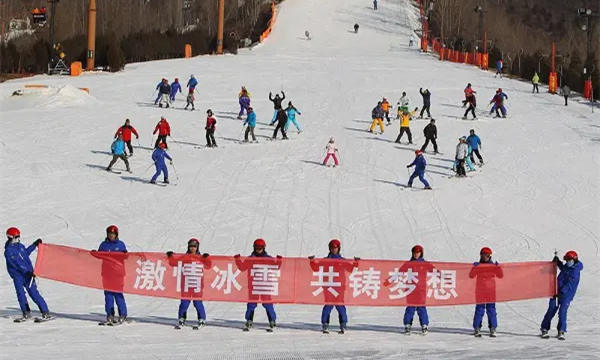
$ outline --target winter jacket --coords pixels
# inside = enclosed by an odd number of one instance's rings
[[[467,141],[468,145],[470,145],[473,150],[478,150],[479,146],[481,145],[481,141],[479,137],[477,135],[473,134],[474,135],[470,135],[467,137]]]
[[[186,86],[187,87],[191,89],[193,89],[197,86],[198,82],[195,77],[191,77],[188,82]]]
[[[177,92],[182,93],[181,88],[181,86],[179,82],[177,80],[170,85],[170,93],[171,95],[175,95]]]
[[[334,143],[329,142],[328,144],[327,142],[326,148],[327,154],[334,154],[337,150],[337,148]]]
[[[382,101],[381,105],[382,109],[384,112],[388,112],[390,107],[390,103],[386,100],[385,100],[383,101]]]
[[[409,165],[410,167],[415,166],[415,171],[418,173],[424,172],[426,167],[426,160],[424,156],[423,155],[419,155],[417,156],[416,156],[412,163]]]
[[[465,97],[467,97],[467,98],[473,94],[476,93],[472,88],[473,87],[466,87],[464,90]]]
[[[32,244],[26,248],[22,243],[9,240],[5,244],[5,250],[4,254],[7,268],[7,270],[11,278],[24,278],[32,275],[34,269],[31,261],[28,256],[36,249],[36,245]]]
[[[476,97],[473,92],[472,94],[468,95],[467,100],[467,102],[475,108],[476,106]]]
[[[414,116],[416,113],[416,111],[413,111],[409,113],[402,113],[401,116],[401,122],[400,127],[409,127],[410,125],[410,121],[413,115]]]
[[[124,260],[127,256],[104,256],[97,254],[93,255],[101,259],[102,259],[101,275],[106,277],[108,282],[114,276],[124,276],[125,274]],[[98,251],[105,252],[114,252],[127,253],[127,249],[123,241],[117,239],[113,241],[106,239],[99,245]]]
[[[255,127],[256,125],[256,115],[254,111],[250,111],[252,112],[249,112],[246,119],[244,123],[244,125],[248,125],[251,127]]]
[[[269,100],[273,102],[274,104],[274,110],[278,110],[282,108],[281,104],[284,99],[285,99],[285,95],[283,91],[281,91],[282,95],[282,97],[275,96],[277,97],[273,98],[271,93],[270,95],[269,93]]]
[[[537,73],[534,73],[534,75],[532,79],[532,83],[535,84],[539,84],[539,77]]]
[[[132,137],[131,136],[132,133],[136,135],[136,137],[140,137],[139,136],[136,130],[133,126],[129,125],[124,125],[119,128],[115,134],[115,139],[120,133],[122,136],[123,141],[131,141]]]
[[[429,106],[430,104],[430,100],[431,94],[428,90],[422,91],[422,89],[420,89],[420,93],[423,98],[423,102],[424,106]]]
[[[159,147],[153,151],[152,155],[152,159],[155,163],[156,164],[160,166],[164,166],[165,164],[165,158],[166,158],[171,161],[172,161],[172,159],[167,152],[163,149]]]
[[[111,146],[111,150],[112,154],[117,155],[123,155],[125,152],[125,144],[123,140],[116,139],[112,144]]]
[[[98,249],[98,251],[109,252],[122,252],[126,253],[127,249],[124,242],[119,239],[112,241],[105,239],[100,245]]]
[[[583,269],[583,265],[581,261],[576,261],[572,267],[569,267],[565,264],[558,260],[557,265],[560,270],[557,280],[558,294],[560,300],[567,301],[571,301],[574,297],[579,283],[580,277],[580,273]]]
[[[437,129],[435,124],[429,123],[423,130],[423,131],[425,138],[430,139],[437,139]]]
[[[248,108],[250,105],[250,98],[247,96],[241,96],[239,99],[239,105],[245,108]]]
[[[171,87],[167,82],[163,82],[160,86],[159,88],[159,92],[162,94],[170,94],[171,88]]]
[[[300,111],[293,106],[288,106],[288,107],[286,110],[287,116],[289,120],[295,120],[296,114],[301,114]]]
[[[288,119],[287,115],[285,111],[281,109],[278,110],[277,117],[278,125],[280,126],[284,126],[286,123]]]
[[[468,153],[468,146],[466,143],[462,142],[456,146],[456,152],[455,159],[459,160],[463,160],[467,157]]]
[[[382,119],[384,115],[383,110],[384,109],[380,106],[382,105],[378,105],[372,109],[372,119]]]
[[[503,64],[502,60],[497,60],[496,65],[496,69],[499,70],[503,68]]]
[[[402,96],[398,101],[398,103],[397,104],[402,107],[408,107],[410,102],[410,100],[408,96]]]
[[[216,122],[217,122],[215,118],[211,116],[210,115],[207,119],[206,123],[205,130],[214,132],[216,129]]]
[[[159,133],[159,135],[165,135],[170,136],[170,127],[169,123],[165,120],[161,120],[156,126],[154,131],[153,134]]]
[[[156,90],[159,90],[163,83],[163,81],[162,81],[158,83],[156,87]]]
[[[569,87],[570,86],[565,85],[561,88],[561,92],[563,96],[568,96],[566,97],[570,96],[571,90]]]
[[[496,105],[497,106],[502,106],[505,98],[506,100],[508,97],[505,93],[501,92],[498,93],[496,93],[496,94],[491,101],[492,103],[493,101]]]

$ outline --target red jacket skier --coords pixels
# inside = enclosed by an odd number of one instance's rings
[[[167,145],[166,138],[168,136],[170,136],[170,130],[171,132],[170,126],[166,119],[162,116],[161,119],[156,126],[154,130],[153,134],[156,134],[158,131],[158,136],[156,140],[154,148],[155,147],[156,149],[161,142]]]
[[[126,119],[124,125],[119,128],[116,132],[114,137],[117,138],[120,133],[122,135],[122,139],[126,144],[130,152],[130,157],[133,153],[133,148],[131,144],[131,140],[132,138],[131,133],[135,134],[137,140],[138,138],[139,140],[139,135],[134,127],[130,125],[130,120]]]

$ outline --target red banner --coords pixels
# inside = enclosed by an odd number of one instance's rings
[[[81,286],[131,294],[172,298],[199,299],[211,301],[283,303],[318,304],[340,304],[366,306],[399,306],[416,305],[437,306],[497,302],[549,297],[555,294],[556,267],[550,262],[535,262],[473,265],[462,263],[402,261],[398,260],[359,260],[284,258],[270,258],[218,256],[176,255],[168,257],[162,253],[131,253],[97,252],[50,244],[40,244],[35,269],[36,276]]]

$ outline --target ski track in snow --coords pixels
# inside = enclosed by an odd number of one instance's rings
[[[401,336],[403,308],[350,307],[348,334],[320,334],[320,306],[276,305],[280,330],[267,335],[263,309],[256,310],[256,331],[241,333],[245,304],[205,302],[208,317],[205,329],[174,332],[178,301],[126,295],[129,312],[135,323],[113,328],[96,326],[105,315],[102,292],[38,278],[39,287],[57,320],[43,324],[11,322],[19,313],[12,282],[5,272],[0,272],[0,359],[30,359],[35,353],[46,359],[105,359],[109,347],[111,359],[193,357],[200,353],[206,359],[398,359],[480,359],[483,348],[488,359],[559,359],[568,351],[569,359],[590,359],[600,352],[596,339],[600,335],[599,188],[600,110],[595,113],[579,98],[572,98],[567,108],[559,96],[532,94],[529,82],[496,78],[471,66],[444,62],[407,46],[412,29],[418,29],[418,10],[406,0],[379,1],[379,11],[373,11],[368,0],[284,0],[271,36],[252,50],[241,49],[237,56],[208,56],[131,64],[118,74],[86,73],[77,78],[40,76],[0,83],[0,167],[3,171],[0,180],[0,226],[18,225],[27,245],[40,236],[45,242],[96,249],[108,224],[116,223],[130,251],[184,251],[188,238],[199,237],[201,251],[213,254],[249,254],[253,239],[263,236],[272,255],[325,257],[330,238],[340,238],[345,257],[407,259],[414,244],[422,244],[428,260],[468,262],[477,260],[480,247],[490,245],[498,262],[550,260],[554,251],[577,250],[585,266],[576,298],[570,306],[567,342],[538,339],[538,328],[547,306],[547,298],[498,304],[498,339],[472,337],[473,306],[430,307],[430,335]],[[422,130],[428,120],[414,119],[411,123],[414,145],[394,144],[400,125],[395,119],[382,135],[368,133],[371,110],[384,95],[394,107],[403,90],[409,94],[412,106],[421,106],[420,86],[432,91],[432,112],[438,128],[440,155],[427,154],[427,178],[435,190],[424,192],[418,178],[408,190],[406,167],[424,140]],[[199,79],[195,112],[155,108],[150,93],[160,77],[187,79],[193,72]],[[150,159],[151,133],[162,114],[170,121],[174,138],[168,141],[177,171],[170,170],[171,185],[165,187],[146,184],[155,169]],[[133,174],[106,173],[112,137],[125,118],[130,118],[140,134],[131,163]],[[484,164],[465,179],[449,178],[456,141],[472,127],[482,137]],[[298,109],[302,134],[289,127],[289,141],[270,141],[273,107],[266,95],[283,90]],[[242,84],[248,87],[257,116],[257,144],[243,144],[236,96]],[[477,120],[462,120],[462,90],[469,81],[478,92]],[[499,86],[509,95],[507,119],[490,117],[487,102]],[[204,148],[205,111],[211,107],[217,116],[217,149]],[[322,167],[324,145],[334,135],[341,159],[339,168]],[[47,84],[51,89],[26,91],[23,97],[11,97],[12,91],[30,83]],[[183,108],[185,101],[180,94],[174,107]],[[308,28],[313,38],[309,42],[301,37]],[[357,35],[351,30],[355,21],[361,25]],[[74,88],[90,87],[90,96]],[[114,168],[122,172],[125,165],[118,161]],[[332,329],[338,326],[333,314]]]

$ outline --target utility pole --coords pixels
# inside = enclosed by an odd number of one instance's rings
[[[218,17],[217,40],[217,54],[223,54],[223,42],[224,22],[224,17],[225,9],[224,11],[225,4],[225,0],[218,0]]]
[[[51,5],[50,10],[50,20],[49,39],[50,45],[53,50],[54,48],[54,26],[55,22],[56,6],[60,0],[47,0],[49,1]]]
[[[586,55],[586,59],[584,67],[583,72],[584,77],[589,74],[588,78],[584,81],[584,97],[590,99],[593,103],[593,97],[592,74],[595,69],[595,67],[591,58],[592,48],[592,33],[593,27],[591,24],[591,18],[598,18],[600,15],[594,13],[591,8],[578,8],[577,11],[578,15],[585,18],[585,24],[581,26],[581,30],[586,31],[587,38]]]
[[[479,16],[479,30],[480,38],[482,42],[482,55],[481,68],[487,71],[488,65],[487,42],[487,32],[485,26],[485,14],[487,11],[479,4],[474,10]]]
[[[95,66],[95,50],[96,28],[96,0],[89,0],[88,19],[88,48],[87,55],[86,70],[89,71],[94,70]]]

